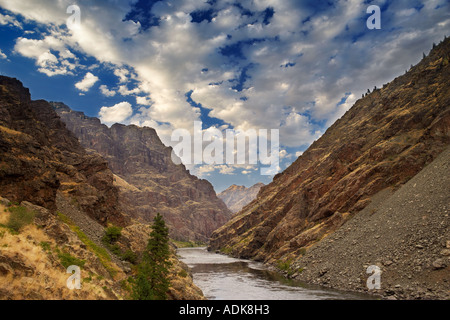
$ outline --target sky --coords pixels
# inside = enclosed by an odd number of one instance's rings
[[[274,0],[178,0],[168,1],[118,0],[0,0],[0,74],[17,78],[29,88],[33,98],[64,102],[73,109],[98,118],[108,126],[117,123],[154,127],[165,144],[174,147],[178,143],[170,138],[176,129],[184,129],[194,134],[194,122],[203,122],[202,135],[213,128],[224,134],[215,137],[224,143],[226,130],[241,131],[267,129],[279,130],[279,171],[284,170],[294,161],[360,98],[368,89],[388,83],[414,65],[450,32],[450,0],[388,0],[370,1],[352,0],[304,1]],[[210,181],[218,193],[232,184],[250,186],[258,182],[269,183],[274,175],[261,175],[261,163],[254,165],[186,164],[191,173]],[[369,29],[366,23],[373,13],[366,10],[372,4],[381,8],[381,29]],[[79,8],[80,18],[78,23],[73,5]]]

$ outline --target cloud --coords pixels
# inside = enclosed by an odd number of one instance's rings
[[[7,55],[2,52],[0,48],[0,59],[7,59],[8,58]]]
[[[22,25],[18,20],[13,17],[9,15],[4,15],[0,13],[0,25],[8,25],[16,27],[20,29],[23,29]]]
[[[119,78],[119,82],[122,83],[126,83],[128,80],[129,71],[128,70],[123,68],[119,68],[114,70],[114,75],[115,75]]]
[[[95,84],[99,79],[98,77],[89,72],[88,72],[83,79],[79,82],[75,84],[75,87],[79,90],[83,92],[88,92]]]
[[[108,124],[121,123],[128,119],[133,114],[133,110],[131,104],[127,102],[122,102],[110,107],[102,107],[99,113],[99,117],[102,123]]]
[[[107,97],[112,97],[116,95],[116,92],[108,89],[109,88],[105,85],[101,85],[99,88],[102,94]]]
[[[298,147],[307,145],[319,137],[327,127],[344,114],[367,89],[387,83],[421,58],[422,52],[429,50],[433,41],[437,43],[448,33],[450,5],[446,0],[417,1],[413,10],[409,0],[381,1],[387,9],[382,12],[382,31],[369,31],[366,27],[366,3],[361,0],[335,0],[332,5],[327,2],[266,0],[240,1],[238,6],[227,0],[209,1],[176,0],[168,2],[158,1],[145,10],[136,5],[138,1],[78,1],[82,14],[81,28],[69,32],[65,31],[66,9],[70,1],[21,0],[0,0],[0,5],[14,14],[20,14],[26,19],[49,25],[41,39],[18,38],[15,50],[21,55],[34,59],[40,71],[49,75],[72,74],[81,67],[80,62],[64,52],[79,53],[94,58],[101,64],[113,66],[117,82],[113,90],[102,86],[101,91],[106,97],[115,91],[124,96],[135,95],[138,108],[129,120],[134,124],[154,126],[167,144],[171,129],[184,128],[192,131],[193,122],[201,118],[203,112],[198,106],[208,109],[210,117],[214,117],[236,129],[280,129],[281,143],[284,147]],[[188,102],[186,96],[189,91],[196,105]]]
[[[136,103],[139,105],[146,106],[150,106],[152,104],[152,100],[150,98],[142,96],[136,96]]]
[[[14,48],[14,52],[26,57],[34,59],[39,72],[43,73],[50,77],[58,75],[74,75],[73,71],[78,67],[78,59],[69,49],[63,36],[57,32],[53,31],[42,39],[31,39],[20,37],[17,40]]]

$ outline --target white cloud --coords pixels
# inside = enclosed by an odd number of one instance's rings
[[[234,175],[235,173],[235,168],[232,166],[225,165],[221,165],[220,167],[219,165],[219,173],[225,175]]]
[[[79,82],[75,84],[75,87],[79,90],[83,92],[88,92],[95,84],[99,79],[98,77],[89,72],[88,72],[83,79]]]
[[[114,70],[114,75],[115,75],[119,78],[119,82],[122,83],[126,83],[128,80],[129,71],[127,69],[121,68],[119,68]]]
[[[102,94],[107,97],[112,97],[116,95],[116,92],[108,89],[109,88],[105,85],[101,85],[99,88]]]
[[[131,90],[128,89],[127,85],[121,85],[119,88],[118,92],[123,96],[133,95],[134,94],[139,94],[141,91],[142,90],[138,87],[135,88]]]
[[[80,29],[67,33],[62,30],[68,15],[64,12],[70,1],[62,0],[55,3],[43,0],[0,0],[0,5],[6,9],[40,23],[52,23],[42,40],[18,39],[15,50],[24,56],[34,59],[40,71],[50,75],[75,73],[72,68],[80,66],[65,50],[82,53],[114,67],[118,83],[117,92],[125,96],[136,95],[136,104],[142,106],[129,120],[134,124],[154,126],[167,144],[171,129],[180,128],[191,130],[193,121],[200,119],[201,112],[186,101],[186,93],[192,91],[192,100],[211,110],[210,116],[219,118],[236,129],[280,129],[281,143],[284,147],[296,147],[306,145],[318,138],[324,130],[323,123],[328,126],[345,113],[362,93],[391,80],[421,58],[421,53],[430,48],[432,42],[439,42],[448,31],[448,0],[421,1],[425,5],[420,11],[413,9],[407,0],[392,1],[383,16],[384,26],[391,22],[392,31],[387,27],[378,32],[367,32],[365,25],[365,3],[358,0],[335,1],[333,7],[317,12],[303,1],[284,1],[276,0],[240,1],[241,6],[255,14],[251,16],[243,14],[239,8],[224,0],[215,1],[211,4],[203,1],[179,0],[169,2],[156,2],[151,11],[160,20],[159,24],[144,31],[139,23],[124,20],[133,1],[97,2],[78,0],[83,16]],[[210,22],[192,23],[191,11],[212,9],[216,17]],[[241,42],[242,60],[221,55],[221,49],[236,46]],[[263,11],[271,6],[275,13],[268,24],[262,23]],[[241,91],[236,88],[240,78],[245,78]],[[114,91],[103,87],[106,96]],[[440,10],[434,9],[441,4]]]
[[[127,102],[122,102],[110,107],[102,107],[99,113],[99,117],[102,123],[108,124],[121,123],[131,117],[133,113],[133,110],[131,104]]]
[[[150,106],[152,104],[152,100],[150,98],[142,96],[136,96],[136,103],[139,105],[146,106]]]
[[[19,37],[16,41],[14,49],[15,52],[29,58],[35,59],[39,71],[50,77],[57,75],[73,75],[73,72],[78,65],[78,58],[68,49],[65,38],[60,33],[53,31],[48,35],[47,35],[41,40]]]
[[[7,55],[2,52],[0,48],[0,59],[7,59]]]
[[[23,29],[22,25],[18,20],[13,17],[9,15],[4,15],[0,13],[0,25],[10,25],[16,27],[20,29]]]

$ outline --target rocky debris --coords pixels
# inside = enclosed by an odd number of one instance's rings
[[[292,262],[292,270],[302,270],[293,276],[300,280],[347,290],[368,291],[366,282],[370,275],[366,273],[368,266],[377,265],[381,270],[381,290],[370,291],[375,294],[398,299],[450,299],[450,261],[447,256],[446,242],[450,234],[449,204],[450,198],[446,188],[450,183],[450,146],[433,162],[407,183],[396,191],[385,190],[373,197],[373,202],[333,234],[309,248],[303,256]],[[331,276],[325,284],[320,278],[321,272],[325,267]],[[375,234],[381,237],[375,238]]]
[[[0,205],[4,205],[2,206],[8,207],[11,203],[9,200],[4,198],[0,197]]]
[[[262,183],[258,183],[249,188],[242,186],[233,185],[219,194],[218,195],[219,198],[222,199],[227,206],[233,213],[237,213],[248,204],[254,200],[257,196],[260,190],[265,185]]]
[[[170,230],[171,237],[177,240],[185,240],[206,242],[213,231],[227,222],[231,216],[230,212],[222,201],[218,198],[212,186],[208,181],[199,179],[191,175],[183,165],[175,165],[171,158],[172,149],[165,146],[160,140],[155,130],[147,127],[141,128],[133,125],[127,126],[116,124],[109,128],[101,123],[99,119],[85,116],[83,113],[74,111],[62,103],[52,102],[53,107],[70,130],[74,133],[85,148],[103,156],[108,162],[109,166],[115,175],[115,183],[119,188],[119,199],[124,211],[133,218],[143,223],[151,223],[155,215],[159,212],[164,218]]]

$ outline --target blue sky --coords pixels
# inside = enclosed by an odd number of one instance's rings
[[[193,130],[193,121],[202,121],[205,130],[213,125],[221,130],[280,129],[280,154],[282,171],[292,162],[337,119],[343,115],[368,88],[379,87],[392,80],[421,59],[423,52],[428,53],[434,43],[441,41],[450,31],[450,2],[446,0],[387,0],[371,1],[349,0],[322,1],[252,0],[237,1],[221,0],[126,1],[48,0],[0,0],[0,73],[20,79],[30,90],[33,98],[64,102],[73,109],[98,117],[106,124],[120,123],[154,127],[165,144],[171,145],[170,136],[174,129]],[[187,166],[193,173],[212,182],[218,192],[232,184],[251,185],[258,182],[269,183],[272,177],[260,175],[259,165],[230,166],[222,165]],[[381,6],[381,30],[368,30],[366,25],[368,5]],[[67,8],[75,3],[81,10],[80,28],[67,29]]]

